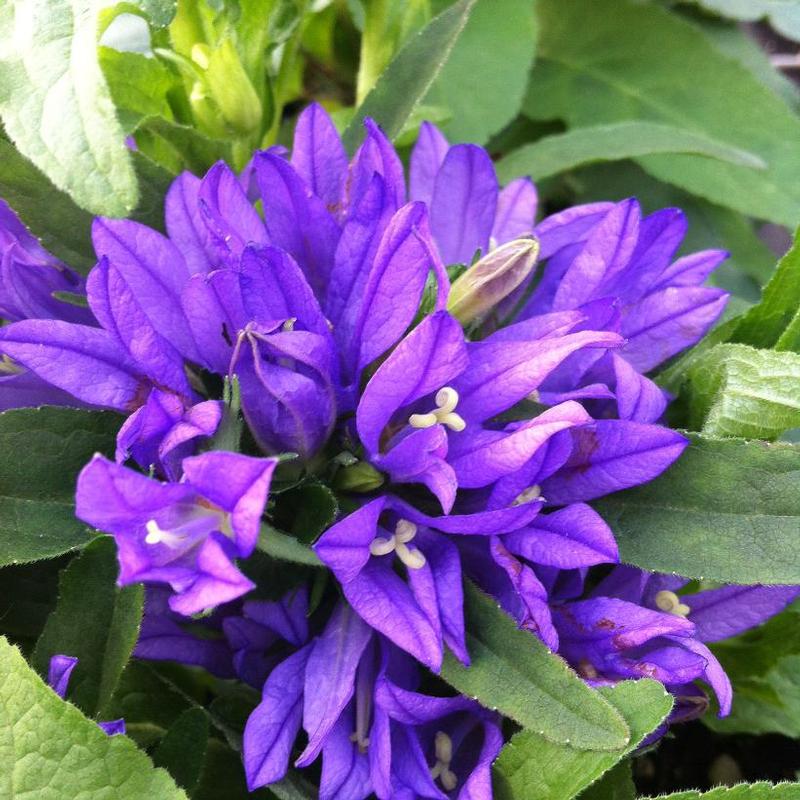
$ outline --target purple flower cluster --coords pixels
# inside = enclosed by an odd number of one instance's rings
[[[172,658],[264,689],[244,735],[244,761],[251,789],[283,777],[301,726],[308,743],[294,762],[302,768],[322,756],[321,798],[491,797],[490,766],[503,744],[498,716],[465,697],[430,697],[419,690],[427,670],[439,672],[445,646],[467,665],[462,581],[469,578],[594,685],[645,676],[659,679],[678,699],[673,719],[699,714],[707,702],[696,680],[712,685],[723,714],[730,708],[731,684],[705,643],[744,630],[782,609],[796,594],[794,587],[731,587],[678,595],[686,581],[616,566],[599,584],[589,568],[620,561],[614,535],[588,501],[654,479],[678,458],[688,442],[658,423],[670,398],[644,374],[699,340],[722,313],[727,295],[702,283],[726,254],[708,250],[675,259],[687,226],[677,208],[644,215],[634,199],[569,208],[535,223],[538,193],[525,177],[500,188],[488,153],[473,144],[450,145],[433,125],[424,124],[410,160],[408,190],[401,160],[379,127],[368,119],[365,140],[351,161],[323,108],[311,105],[299,117],[291,155],[279,147],[257,153],[240,177],[220,162],[201,179],[187,173],[176,178],[165,201],[167,236],[132,221],[96,219],[92,237],[99,260],[85,284],[38,245],[5,205],[1,211],[0,315],[12,324],[0,328],[0,408],[48,403],[110,409],[128,416],[119,433],[116,464],[98,455],[81,473],[77,494],[78,517],[117,539],[121,583],[148,583],[148,610],[136,654],[144,658]],[[236,563],[254,553],[265,508],[280,509],[282,494],[270,488],[320,481],[332,486],[349,512],[318,537],[313,548],[342,591],[308,615],[308,594],[302,585],[280,601],[238,600],[255,586]],[[216,639],[196,638],[181,627],[180,617],[221,607],[201,623],[215,628]],[[239,437],[236,406],[221,401],[223,384],[238,400],[248,431]]]

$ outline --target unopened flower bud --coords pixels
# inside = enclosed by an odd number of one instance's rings
[[[382,485],[384,481],[383,475],[365,460],[338,470],[335,479],[335,488],[341,491],[364,493],[370,492]]]
[[[491,251],[458,277],[452,285],[448,302],[448,310],[463,324],[480,321],[501,301],[517,288],[530,275],[537,261],[539,250],[539,241],[532,237],[524,237],[504,244]]]
[[[190,101],[201,125],[217,127],[209,118],[210,103],[219,117],[219,122],[225,125],[238,135],[248,135],[257,129],[261,122],[262,108],[260,100],[242,64],[232,39],[227,37],[212,49],[206,44],[197,44],[192,48],[191,59],[202,72],[201,84],[194,87]],[[217,131],[209,131],[213,135],[217,135]]]

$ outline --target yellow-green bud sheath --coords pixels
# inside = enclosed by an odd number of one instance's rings
[[[482,319],[501,301],[514,291],[532,272],[537,262],[539,251],[539,241],[534,237],[523,237],[501,245],[488,253],[456,279],[452,285],[448,302],[448,311],[463,324],[473,323]]]
[[[205,44],[196,44],[192,49],[191,59],[199,69],[201,77],[192,90],[190,101],[200,124],[206,128],[211,135],[220,135],[214,122],[212,109],[216,108],[223,124],[238,136],[246,136],[257,130],[261,124],[262,112],[261,102],[242,64],[232,38],[228,36],[213,48]]]

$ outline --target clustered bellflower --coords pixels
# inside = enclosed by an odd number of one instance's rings
[[[439,672],[445,647],[468,666],[462,587],[467,577],[595,686],[643,676],[659,679],[677,699],[672,721],[700,714],[707,702],[698,680],[714,688],[722,715],[730,709],[731,684],[706,644],[777,614],[797,594],[794,587],[729,587],[685,594],[685,580],[617,566],[598,583],[590,568],[620,561],[613,533],[589,501],[654,479],[678,458],[688,442],[659,422],[670,398],[645,374],[699,340],[724,310],[726,293],[702,284],[726,255],[716,249],[676,258],[687,224],[677,208],[644,215],[635,199],[573,207],[536,222],[538,195],[524,177],[500,188],[487,151],[472,144],[450,144],[436,127],[425,122],[410,158],[408,184],[401,159],[376,123],[366,120],[364,142],[350,161],[326,111],[313,104],[299,116],[291,152],[276,147],[256,153],[241,176],[219,162],[201,179],[185,172],[173,182],[165,201],[166,235],[132,221],[97,219],[92,234],[98,262],[85,281],[41,248],[6,205],[1,208],[0,314],[8,323],[0,329],[0,408],[56,404],[114,410],[124,416],[114,462],[97,455],[79,476],[77,516],[117,539],[121,583],[147,583],[146,614],[136,652],[139,658],[181,661],[252,685],[263,693],[244,731],[243,759],[251,790],[321,759],[321,798],[490,798],[490,766],[503,744],[499,717],[469,698],[432,695],[430,673]],[[344,510],[312,545],[340,589],[311,604],[301,571],[295,588],[279,599],[248,577],[245,561],[257,547],[263,514],[279,519],[286,489],[319,481],[333,488]]]

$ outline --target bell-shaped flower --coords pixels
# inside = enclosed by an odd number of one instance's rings
[[[259,526],[276,461],[223,452],[208,452],[185,459],[182,464],[183,480],[179,483],[162,483],[97,456],[82,471],[78,480],[76,513],[80,519],[116,537],[120,566],[119,585],[137,582],[168,583],[176,594],[170,599],[170,608],[184,615],[198,613],[246,593],[254,586],[235,566],[234,558],[250,556],[257,542]]]

